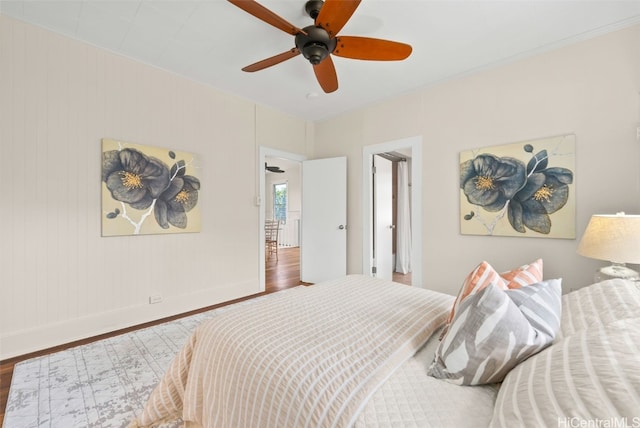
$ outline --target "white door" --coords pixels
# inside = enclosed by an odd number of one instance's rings
[[[316,283],[346,275],[347,199],[346,189],[347,179],[347,164],[346,157],[311,160],[302,162],[302,194],[301,247],[300,260],[301,278],[302,282]]]
[[[392,280],[393,272],[393,253],[392,249],[393,227],[392,206],[393,202],[392,197],[392,162],[378,155],[374,155],[373,181],[374,193],[373,197],[374,217],[373,221],[374,227],[373,245],[374,251],[374,265],[376,269],[375,276],[383,279]]]

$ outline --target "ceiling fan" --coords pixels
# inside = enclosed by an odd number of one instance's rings
[[[269,166],[265,161],[265,170],[269,172],[276,173],[284,173],[285,171],[281,169],[277,166]]]
[[[413,52],[411,46],[403,43],[380,39],[354,36],[338,36],[339,32],[348,21],[362,0],[308,0],[305,5],[305,11],[314,20],[314,24],[300,29],[260,4],[253,0],[228,0],[233,4],[259,19],[283,31],[295,36],[295,47],[287,51],[242,68],[246,72],[255,72],[283,62],[301,54],[312,64],[317,81],[327,94],[338,90],[337,74],[330,54],[352,59],[386,61],[403,60]]]

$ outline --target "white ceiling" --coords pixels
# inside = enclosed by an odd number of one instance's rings
[[[257,19],[225,0],[1,0],[0,13],[46,28],[206,84],[225,92],[234,94],[308,120],[322,120],[403,93],[632,25],[640,22],[640,0],[571,1],[513,0],[488,1],[478,0],[364,0],[338,35],[363,36],[393,40],[411,44],[414,50],[408,59],[398,62],[361,61],[332,56],[338,74],[339,90],[326,95],[318,85],[311,66],[301,55],[275,66],[253,73],[241,72],[242,67],[294,48],[294,37]],[[260,3],[299,28],[313,24],[304,11],[305,0],[261,0]]]

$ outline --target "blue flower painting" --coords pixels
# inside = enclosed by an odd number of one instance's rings
[[[195,232],[200,231],[200,214],[198,204],[200,181],[196,174],[198,162],[194,155],[178,152],[172,150],[121,142],[109,139],[102,139],[102,236]]]
[[[460,214],[461,234],[559,238],[574,239],[575,235],[575,136],[573,134],[463,152],[460,155]]]

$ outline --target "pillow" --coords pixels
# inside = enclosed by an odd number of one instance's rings
[[[441,340],[450,324],[461,301],[469,295],[477,292],[483,289],[487,286],[492,283],[502,289],[508,289],[519,288],[525,285],[533,284],[543,280],[543,263],[542,259],[538,259],[530,264],[521,266],[510,271],[499,273],[486,261],[481,262],[475,269],[468,274],[453,305],[441,336]]]
[[[542,281],[543,277],[543,263],[542,259],[538,259],[530,264],[524,265],[510,271],[500,273],[501,278],[505,280],[509,289],[518,288],[526,285],[530,285]]]
[[[476,385],[500,382],[509,371],[519,363],[552,343],[560,327],[561,311],[561,279],[554,279],[515,289],[504,290],[493,283],[462,300],[449,328],[436,350],[434,360],[428,371],[428,375],[458,384],[467,385]]]
[[[549,347],[516,367],[506,376],[497,395],[491,427],[556,427],[618,426],[625,427],[640,426],[640,317],[623,319],[607,324],[596,323],[588,329],[582,330]],[[593,423],[602,420],[602,425]]]
[[[561,328],[556,338],[556,342],[564,337],[592,327],[597,324],[606,324],[620,319],[637,317],[640,312],[640,283],[621,279],[611,279],[586,286],[562,296],[563,308]]]

